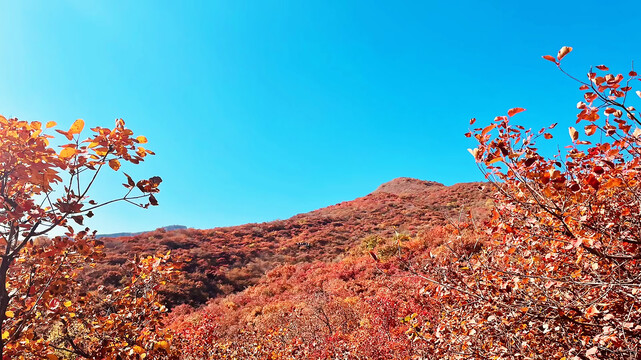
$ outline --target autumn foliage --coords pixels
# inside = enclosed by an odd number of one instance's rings
[[[44,124],[0,117],[0,251],[2,255],[0,267],[0,355],[3,359],[16,358],[45,358],[49,359],[81,357],[95,359],[123,357],[151,353],[167,357],[170,353],[169,338],[159,325],[164,308],[156,299],[156,289],[171,272],[166,256],[132,259],[127,266],[131,275],[130,282],[108,295],[97,290],[91,292],[78,286],[78,276],[102,257],[102,245],[87,228],[77,232],[74,226],[82,225],[85,218],[93,216],[92,210],[115,201],[127,201],[142,207],[157,204],[154,193],[158,192],[159,176],[136,182],[126,174],[125,195],[101,204],[89,199],[89,191],[104,166],[118,171],[122,161],[138,164],[151,152],[139,146],[147,141],[143,136],[133,137],[133,132],[125,127],[124,121],[118,119],[113,129],[97,127],[92,129],[93,135],[84,140],[79,137],[84,127],[83,119],[75,121],[68,131],[56,130],[67,140],[58,151],[48,143],[53,137],[45,132],[57,125],[53,122]],[[64,235],[47,237],[55,229],[62,229]],[[131,195],[135,187],[140,191],[140,195]]]
[[[440,357],[461,358],[622,359],[637,359],[641,354],[641,262],[639,208],[641,189],[641,129],[637,111],[631,103],[637,98],[631,88],[639,79],[633,70],[626,75],[609,73],[607,66],[601,65],[589,72],[585,80],[578,80],[583,95],[575,125],[569,127],[568,145],[563,153],[547,158],[538,147],[553,138],[550,131],[556,124],[535,132],[514,124],[513,116],[525,109],[511,109],[506,116],[498,116],[491,125],[471,131],[480,146],[471,151],[484,171],[497,188],[496,205],[486,231],[491,242],[476,254],[459,258],[452,264],[435,264],[429,272],[432,283],[428,293],[441,299],[439,321],[428,324],[422,333],[436,345],[434,351]],[[564,46],[556,58],[545,56],[562,70],[561,61],[572,49]]]
[[[6,357],[45,358],[324,359],[639,359],[641,353],[641,120],[633,103],[641,93],[632,89],[640,79],[634,70],[625,75],[613,73],[604,64],[591,69],[584,80],[567,74],[561,64],[573,48],[563,47],[556,56],[543,56],[578,83],[582,95],[575,123],[548,126],[536,132],[517,123],[524,108],[513,108],[484,127],[473,128],[467,135],[478,144],[470,152],[489,182],[449,186],[405,178],[395,180],[362,198],[279,221],[205,230],[156,231],[128,237],[97,240],[86,230],[74,231],[98,204],[87,199],[87,192],[102,166],[118,171],[124,162],[138,163],[151,152],[139,146],[147,139],[134,136],[119,119],[114,129],[94,128],[94,135],[81,143],[82,122],[77,122],[67,131],[59,131],[69,142],[58,152],[49,146],[42,124],[0,118],[2,135],[0,212],[4,255],[0,267],[0,349]],[[125,173],[125,195],[112,201],[129,201],[144,207],[157,204],[158,176],[136,182]],[[66,229],[66,235],[49,238],[40,237],[58,226]],[[62,195],[53,200],[53,189],[64,183]],[[169,251],[180,263],[176,269],[168,263]]]
[[[465,211],[447,224],[435,225],[416,233],[365,237],[337,262],[305,262],[277,267],[243,292],[216,299],[197,311],[179,306],[172,315],[172,325],[179,335],[175,342],[195,358],[320,359],[404,359],[421,358],[470,359],[636,359],[640,357],[641,311],[639,200],[641,196],[640,171],[641,124],[632,102],[637,96],[631,88],[639,79],[636,73],[612,74],[605,65],[599,65],[578,85],[583,94],[575,124],[569,124],[566,150],[549,156],[545,144],[554,142],[556,124],[535,132],[515,123],[515,117],[526,109],[514,108],[487,126],[474,129],[467,135],[477,140],[479,146],[470,151],[496,190],[489,219],[482,221]],[[564,46],[555,57],[545,56],[564,72],[560,61],[573,50]]]

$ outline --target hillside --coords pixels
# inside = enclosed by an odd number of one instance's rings
[[[102,283],[109,289],[117,285],[125,275],[119,266],[136,254],[146,254],[171,250],[174,259],[182,265],[179,275],[163,293],[170,307],[183,303],[198,305],[212,298],[237,292],[258,283],[265,273],[279,265],[315,262],[335,262],[343,258],[369,237],[387,238],[398,232],[412,237],[419,236],[436,225],[444,225],[471,210],[476,218],[484,215],[488,198],[488,191],[479,183],[465,183],[447,186],[438,183],[406,178],[398,178],[382,185],[369,195],[289,218],[265,223],[216,228],[207,230],[190,229],[167,231],[162,229],[138,235],[104,239],[106,258],[88,274],[88,280],[95,284]]]
[[[388,359],[430,358],[430,342],[415,340],[412,330],[419,321],[430,321],[438,307],[424,292],[425,283],[421,278],[425,266],[437,269],[439,261],[448,261],[453,254],[468,254],[478,249],[478,244],[464,227],[471,223],[469,213],[477,220],[485,216],[488,191],[479,183],[459,184],[448,187],[437,183],[405,178],[400,178],[382,185],[368,196],[298,216],[277,224],[293,238],[283,235],[276,238],[286,256],[276,253],[272,258],[284,258],[284,262],[265,261],[267,270],[264,275],[256,273],[244,290],[213,298],[202,307],[177,306],[170,315],[166,323],[178,334],[174,343],[190,359],[228,358],[235,359]],[[314,227],[301,229],[297,227],[301,220],[315,223]],[[252,270],[248,265],[239,269]]]

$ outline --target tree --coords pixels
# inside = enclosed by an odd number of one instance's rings
[[[134,260],[131,265],[132,283],[107,296],[90,293],[78,287],[76,280],[81,271],[101,255],[101,244],[88,229],[76,232],[72,224],[82,225],[85,217],[92,217],[94,209],[118,201],[125,201],[144,208],[158,204],[154,194],[159,191],[160,177],[154,177],[136,182],[126,173],[125,195],[103,203],[90,200],[89,191],[105,165],[118,172],[122,161],[138,164],[152,152],[140,146],[148,141],[142,136],[134,137],[122,119],[117,120],[114,129],[98,127],[91,129],[93,136],[81,141],[80,135],[84,127],[83,120],[76,120],[68,131],[56,130],[68,140],[58,152],[48,143],[53,136],[44,133],[57,125],[52,121],[44,125],[37,121],[29,122],[0,116],[0,310],[0,359],[33,357],[53,359],[73,355],[88,358],[110,358],[155,352],[164,356],[169,354],[169,335],[159,329],[160,314],[165,310],[156,300],[156,288],[172,271],[166,263],[168,255]],[[63,229],[64,235],[46,238],[55,229]],[[142,194],[131,194],[136,187]]]
[[[507,116],[499,116],[488,126],[472,130],[468,135],[478,140],[478,148],[470,150],[487,178],[496,186],[495,207],[485,231],[468,232],[462,236],[477,237],[484,247],[468,253],[457,253],[454,261],[435,261],[425,278],[430,282],[425,295],[438,297],[440,315],[436,321],[424,324],[422,335],[434,344],[436,354],[445,358],[602,359],[638,359],[641,355],[641,159],[641,124],[638,111],[630,104],[641,92],[633,93],[632,86],[640,79],[633,69],[626,75],[611,73],[604,64],[590,70],[585,81],[565,73],[560,62],[573,48],[563,47],[556,57],[543,56],[579,84],[584,98],[578,103],[577,128],[569,126],[570,144],[555,156],[545,156],[535,143],[552,139],[550,131],[556,124],[535,132],[513,123],[513,117],[525,109],[519,108],[509,109]]]

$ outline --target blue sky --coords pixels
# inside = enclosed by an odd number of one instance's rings
[[[592,65],[604,64],[625,73],[633,60],[641,60],[638,44],[638,21],[624,15],[640,13],[640,3],[622,1],[608,7],[601,1],[562,2],[468,1],[453,2],[343,1],[67,1],[0,1],[3,19],[0,23],[0,113],[26,120],[55,121],[64,128],[80,117],[89,125],[112,126],[114,118],[123,118],[134,132],[149,137],[149,147],[158,154],[139,166],[122,168],[135,177],[162,176],[160,206],[146,211],[121,204],[100,210],[90,224],[100,232],[139,231],[172,224],[201,228],[274,220],[362,196],[395,177],[406,176],[452,184],[483,179],[466,149],[475,145],[463,136],[472,116],[482,124],[516,106],[529,109],[518,117],[523,124],[537,128],[557,121],[562,135],[573,122],[576,102],[580,100],[579,88],[540,56],[555,53],[564,44],[575,48],[564,61],[568,70],[581,76]],[[104,175],[94,194],[101,200],[119,194],[122,174]]]

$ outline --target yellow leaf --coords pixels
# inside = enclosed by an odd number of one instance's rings
[[[134,352],[138,353],[136,354],[141,354],[145,352],[143,348],[137,345],[134,345],[133,348]]]
[[[49,121],[48,123],[47,121],[46,128],[51,128],[55,126],[56,126],[56,122],[52,121]]]
[[[557,57],[558,60],[560,60],[573,50],[573,48],[572,47],[564,46],[559,51]]]
[[[84,126],[84,121],[81,119],[79,119],[74,122],[69,130],[69,134],[78,134],[83,130]]]
[[[59,157],[62,159],[70,158],[74,156],[76,153],[76,149],[75,149],[71,147],[66,147],[68,148],[65,148],[60,152]]]
[[[109,166],[115,171],[118,171],[119,167],[120,169],[120,164],[119,160],[115,159],[111,159],[109,162]]]
[[[66,307],[70,307],[72,304],[72,302],[68,300],[64,302],[64,306]]]
[[[5,314],[6,317],[9,318],[13,318],[14,316],[14,312],[12,311],[6,311]]]
[[[9,338],[10,334],[9,332],[5,330],[2,334],[2,339],[5,340]]]
[[[167,341],[163,340],[158,342],[154,345],[158,348],[161,348],[165,350],[169,350],[169,343]]]
[[[144,136],[138,136],[136,139],[138,142],[142,144],[147,143],[147,138]]]

